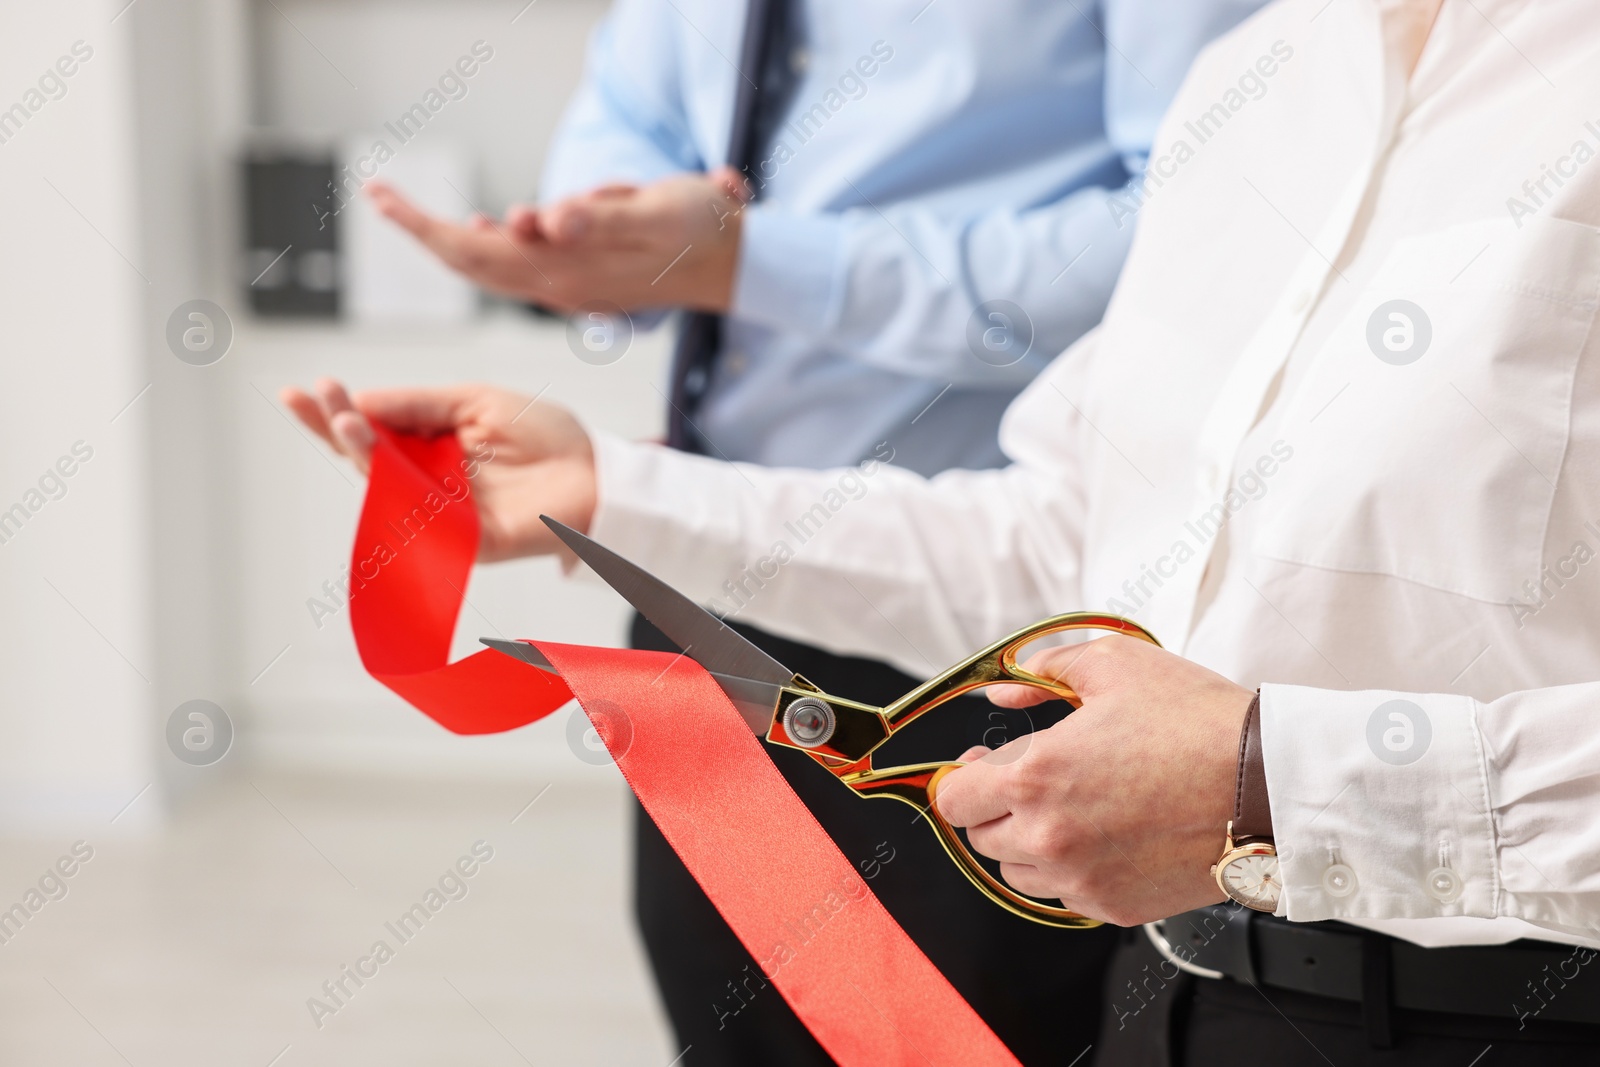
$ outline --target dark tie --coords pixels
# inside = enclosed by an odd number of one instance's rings
[[[726,163],[748,176],[780,122],[798,77],[794,53],[796,30],[790,0],[749,0],[741,52]],[[704,312],[686,312],[676,345],[672,369],[667,444],[693,453],[704,451],[704,444],[692,423],[707,388],[722,342],[722,316]],[[752,180],[752,189],[759,198],[760,183]]]

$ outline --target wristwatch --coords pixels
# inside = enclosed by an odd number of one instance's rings
[[[1233,901],[1257,911],[1275,912],[1281,895],[1279,864],[1273,836],[1260,734],[1260,695],[1259,690],[1249,707],[1240,739],[1238,771],[1234,818],[1229,822],[1223,854],[1210,870],[1222,891]]]

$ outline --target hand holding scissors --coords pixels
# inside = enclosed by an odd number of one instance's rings
[[[562,524],[546,518],[546,524],[578,556],[692,659],[707,670],[756,733],[771,743],[802,750],[860,796],[898,799],[922,811],[951,859],[968,879],[993,902],[1017,915],[1047,925],[1069,928],[1095,927],[1099,922],[1072,910],[1025,896],[991,874],[933,802],[941,781],[962,763],[946,762],[874,768],[872,755],[901,729],[955,697],[987,685],[1009,683],[1031,687],[1077,704],[1077,696],[1066,683],[1030,673],[1015,662],[1019,650],[1041,637],[1075,630],[1100,630],[1127,635],[1155,644],[1155,638],[1134,622],[1109,614],[1081,612],[1055,616],[1014,633],[965,659],[883,708],[826,693],[791,671],[688,598],[634,564]],[[534,647],[522,642],[483,639],[482,643],[539,667],[549,667]]]

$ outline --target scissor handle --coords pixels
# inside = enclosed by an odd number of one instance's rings
[[[964,763],[951,762],[914,765],[865,772],[857,776],[846,776],[843,780],[864,797],[893,797],[919,809],[928,820],[942,846],[958,868],[975,887],[994,903],[1017,916],[1052,927],[1075,929],[1095,927],[1102,924],[1073,911],[1024,896],[994,877],[971,852],[963,839],[933,804],[938,781]]]
[[[971,883],[995,904],[1020,917],[1052,927],[1078,929],[1097,926],[1101,923],[1071,910],[1022,895],[993,876],[973,854],[960,834],[941,814],[934,803],[940,781],[963,763],[941,762],[881,769],[860,769],[839,777],[862,796],[890,796],[922,810],[946,852]],[[1140,625],[1119,616],[1088,612],[1079,612],[1051,617],[1017,632],[969,658],[885,709],[892,728],[898,728],[939,704],[981,686],[1008,682],[1041,688],[1078,706],[1082,702],[1068,685],[1030,673],[1016,664],[1017,652],[1036,639],[1055,633],[1083,629],[1105,630],[1133,636],[1159,646],[1157,639]]]
[[[1063,632],[1088,629],[1108,631],[1135,637],[1159,646],[1159,641],[1141,625],[1121,616],[1092,612],[1074,612],[1051,617],[1017,631],[959,663],[915,689],[884,709],[884,716],[892,733],[942,703],[975,689],[993,684],[1011,682],[1043,689],[1078,706],[1081,702],[1076,693],[1063,682],[1034,675],[1017,665],[1016,657],[1022,648],[1042,637]]]

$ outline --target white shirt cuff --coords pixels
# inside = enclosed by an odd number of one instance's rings
[[[740,476],[732,464],[672,449],[657,443],[625,440],[613,434],[586,426],[593,447],[596,476],[596,505],[588,536],[628,559],[647,561],[651,571],[692,597],[709,597],[725,578],[732,545],[737,542],[737,525],[727,504],[735,492],[721,483]]]
[[[1283,887],[1278,913],[1294,921],[1496,916],[1501,902],[1494,825],[1488,802],[1488,782],[1473,699],[1459,696],[1406,694],[1383,691],[1338,692],[1286,685],[1262,686],[1261,714],[1264,760]]]

